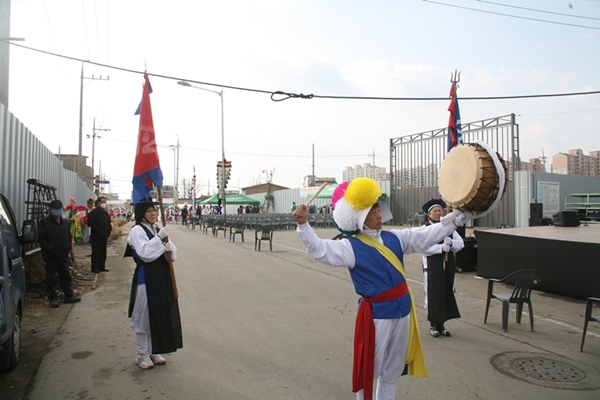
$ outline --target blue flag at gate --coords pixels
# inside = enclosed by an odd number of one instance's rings
[[[448,152],[454,147],[464,142],[463,139],[460,114],[458,101],[456,93],[456,83],[452,83],[450,92],[451,102],[448,109],[450,113],[448,126],[447,147]]]
[[[138,139],[132,183],[133,187],[132,197],[134,205],[143,198],[148,198],[153,186],[162,187],[163,183],[163,177],[161,169],[156,145],[151,106],[150,101],[150,86],[148,77],[145,73],[145,80],[142,99],[140,106],[140,117]]]

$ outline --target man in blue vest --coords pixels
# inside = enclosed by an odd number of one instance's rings
[[[399,230],[382,231],[382,224],[392,218],[389,208],[380,198],[382,192],[378,184],[370,178],[358,178],[339,185],[332,197],[333,216],[336,227],[347,236],[340,240],[324,240],[319,238],[307,222],[308,212],[306,205],[302,204],[294,211],[293,215],[298,224],[297,231],[308,252],[315,260],[334,266],[344,266],[348,268],[357,294],[361,296],[357,316],[354,347],[353,390],[360,400],[373,398],[374,384],[377,381],[376,400],[394,400],[398,381],[402,374],[428,377],[421,348],[414,302],[406,281],[403,264],[403,255],[413,253],[421,253],[450,234],[459,226],[463,225],[474,214],[455,211],[445,216],[439,224]]]

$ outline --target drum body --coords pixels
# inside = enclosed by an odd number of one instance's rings
[[[438,185],[441,198],[449,205],[455,208],[461,208],[473,211],[484,211],[488,209],[498,196],[502,196],[498,174],[492,158],[485,148],[478,144],[461,144],[452,149],[447,155],[439,171]],[[507,177],[507,169],[504,160],[498,155],[500,161],[505,172],[503,176]]]

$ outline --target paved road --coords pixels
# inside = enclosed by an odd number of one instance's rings
[[[352,340],[357,297],[346,269],[322,265],[309,259],[294,231],[275,232],[273,250],[254,251],[253,235],[247,231],[245,244],[211,236],[179,226],[171,226],[171,237],[179,248],[176,266],[184,333],[184,349],[166,356],[168,365],[144,372],[134,362],[135,351],[134,334],[129,327],[126,313],[133,262],[116,255],[110,258],[105,284],[74,307],[41,363],[29,396],[32,400],[53,398],[72,399],[354,399],[351,389]],[[584,353],[578,352],[584,306],[583,301],[537,292],[533,295],[536,332],[530,332],[526,314],[522,325],[516,325],[512,312],[508,333],[501,330],[501,307],[499,302],[491,307],[488,324],[483,324],[484,302],[487,284],[470,273],[457,275],[457,300],[463,317],[446,324],[453,334],[452,338],[432,338],[429,334],[423,302],[420,256],[410,255],[405,260],[410,285],[416,298],[423,343],[430,379],[402,377],[396,399],[407,397],[455,399],[600,399],[600,325],[591,323]],[[336,235],[335,230],[320,229],[317,234],[328,239]],[[536,368],[545,371],[546,378],[532,377]]]

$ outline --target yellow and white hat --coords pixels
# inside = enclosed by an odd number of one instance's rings
[[[380,186],[373,179],[364,177],[355,179],[349,182],[344,182],[337,187],[332,196],[332,205],[334,221],[338,229],[344,233],[355,233],[363,229],[364,222],[369,212],[374,205],[378,205],[382,214],[382,222],[386,222],[392,218],[391,212],[386,203],[380,200],[382,193]]]

